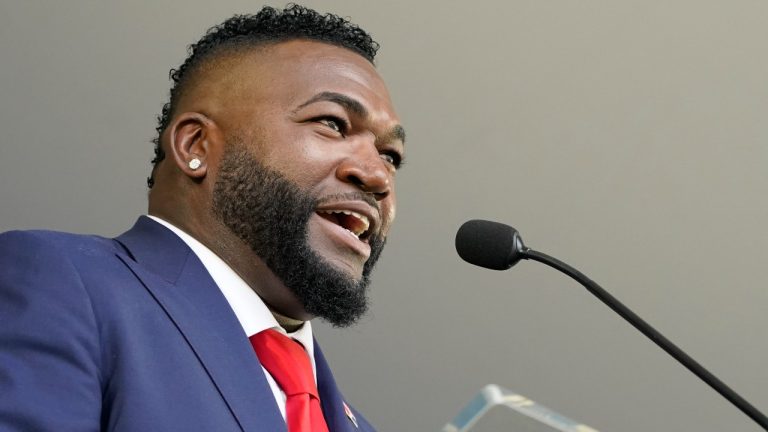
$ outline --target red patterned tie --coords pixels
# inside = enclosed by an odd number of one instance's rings
[[[319,398],[309,357],[301,344],[273,329],[269,329],[249,337],[250,341],[261,363],[275,380],[286,395],[286,419],[289,432],[328,432],[328,428],[322,413]]]

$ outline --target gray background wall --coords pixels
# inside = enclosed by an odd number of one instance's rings
[[[481,217],[507,222],[521,230],[528,245],[561,258],[589,274],[764,411],[768,411],[768,313],[765,264],[768,259],[768,83],[768,3],[761,0],[516,1],[455,2],[449,1],[309,1],[308,5],[349,16],[373,33],[383,46],[378,63],[409,132],[408,164],[399,177],[399,219],[375,279],[372,314],[358,327],[339,331],[320,324],[318,333],[347,397],[384,431],[438,431],[481,386],[493,381],[604,431],[758,431],[749,420],[570,280],[534,262],[524,262],[511,272],[488,272],[462,263],[453,250],[454,231],[466,219]],[[123,231],[144,211],[154,120],[168,92],[167,70],[182,61],[186,47],[212,25],[235,13],[257,10],[259,3],[242,1],[1,1],[0,6],[0,230],[40,227],[112,235]]]

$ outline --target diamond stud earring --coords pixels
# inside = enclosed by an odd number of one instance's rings
[[[201,161],[197,158],[194,158],[189,161],[188,165],[190,169],[194,170],[198,169],[201,165]]]

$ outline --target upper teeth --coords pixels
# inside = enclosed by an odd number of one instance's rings
[[[320,212],[328,214],[343,214],[348,215],[354,217],[362,222],[362,225],[359,227],[354,227],[354,231],[347,229],[349,231],[357,237],[366,232],[369,228],[370,224],[369,219],[365,216],[359,213],[353,211],[347,210],[320,210]]]

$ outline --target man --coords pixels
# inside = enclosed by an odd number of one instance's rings
[[[172,75],[171,98],[161,114],[149,195],[149,216],[142,216],[131,230],[114,239],[41,231],[5,233],[0,238],[0,431],[274,431],[373,430],[371,426],[342,399],[320,350],[313,340],[310,319],[320,317],[339,327],[352,324],[366,309],[366,286],[395,214],[394,176],[403,158],[404,134],[385,87],[372,62],[378,45],[362,30],[342,18],[291,5],[283,11],[265,8],[256,15],[235,17],[212,29],[190,49],[190,56]]]

